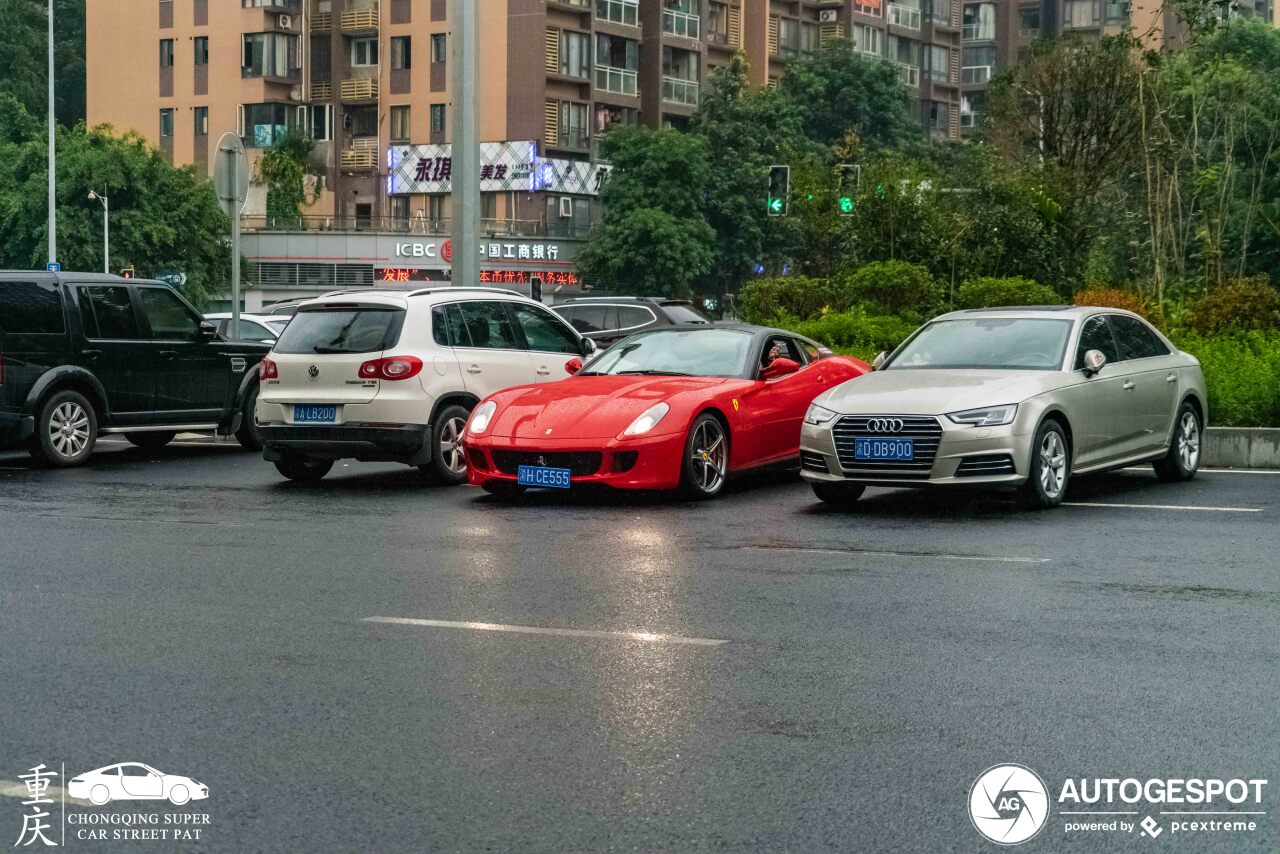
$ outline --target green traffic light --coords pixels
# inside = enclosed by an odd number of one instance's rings
[[[779,198],[774,198],[769,200],[769,207],[771,211],[781,213],[783,209],[783,199]]]
[[[839,204],[841,212],[845,214],[853,213],[854,209],[854,202],[852,197],[847,196],[839,198]]]

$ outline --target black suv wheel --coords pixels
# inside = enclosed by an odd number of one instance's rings
[[[30,450],[33,457],[54,467],[70,467],[84,464],[92,453],[97,437],[97,415],[90,401],[79,392],[68,390],[54,393],[43,402],[36,416],[36,427]]]

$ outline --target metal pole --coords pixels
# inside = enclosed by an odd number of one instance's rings
[[[457,286],[478,286],[480,253],[480,175],[476,121],[477,94],[476,90],[477,14],[475,1],[454,4],[456,25],[453,38],[454,94],[454,115],[455,131],[453,136],[452,159],[453,240],[452,281]]]
[[[104,195],[102,198],[104,210],[104,273],[109,275],[110,271],[109,252],[109,201]]]
[[[231,216],[232,222],[232,269],[231,273],[232,293],[232,317],[229,331],[231,340],[239,340],[241,232],[240,211],[237,205]],[[230,187],[235,188],[239,186],[238,170],[239,166],[238,152],[233,149],[227,152],[230,162]]]
[[[54,50],[54,0],[49,0],[48,5],[48,261],[51,265],[57,262],[56,187],[55,107]]]

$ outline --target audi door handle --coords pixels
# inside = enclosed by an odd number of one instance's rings
[[[1166,382],[1176,382],[1178,376],[1174,375],[1170,375],[1166,377]]]
[[[482,369],[477,365],[473,364],[467,368],[468,373],[474,374],[478,374],[482,372]]]
[[[1135,388],[1135,383],[1132,381],[1126,381],[1122,387],[1125,390],[1131,390]]]

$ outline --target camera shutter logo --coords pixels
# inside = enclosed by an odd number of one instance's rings
[[[902,431],[904,427],[904,423],[902,419],[892,418],[873,418],[868,420],[868,429],[876,433],[897,433]]]
[[[974,782],[969,793],[968,810],[973,825],[982,835],[993,842],[1004,845],[1015,845],[1033,838],[1047,822],[1049,807],[1048,791],[1042,779],[1032,769],[1016,764],[1000,764],[987,769]]]

